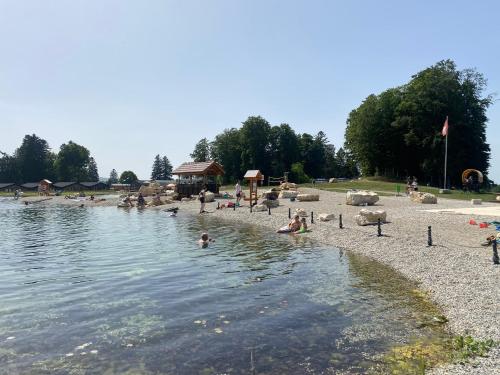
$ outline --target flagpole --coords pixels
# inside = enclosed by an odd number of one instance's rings
[[[445,140],[445,152],[444,169],[444,188],[446,191],[446,186],[447,168],[447,154],[448,136],[448,132],[447,132]]]

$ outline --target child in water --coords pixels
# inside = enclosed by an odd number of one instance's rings
[[[306,233],[308,229],[306,219],[304,216],[302,219],[301,217],[301,224],[300,229],[294,232],[295,234]]]
[[[207,233],[203,233],[201,236],[201,238],[198,242],[201,247],[206,248],[210,242],[214,242],[214,241],[211,237],[210,239]]]

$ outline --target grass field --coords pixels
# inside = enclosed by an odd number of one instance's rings
[[[377,192],[381,195],[396,195],[398,186],[399,184],[400,194],[405,194],[405,183],[390,182],[362,179],[342,182],[330,183],[307,184],[299,185],[305,187],[312,187],[323,190],[345,192],[350,189],[369,190]],[[478,198],[484,201],[495,201],[496,194],[492,193],[465,193],[460,190],[451,190],[451,194],[439,194],[439,188],[426,186],[419,186],[419,191],[431,193],[443,198],[463,200],[469,200],[474,198]]]

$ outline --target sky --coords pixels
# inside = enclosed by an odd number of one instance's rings
[[[0,150],[12,154],[26,134],[35,134],[47,140],[53,151],[70,140],[87,147],[96,161],[101,177],[107,177],[113,167],[118,171],[132,170],[142,179],[149,179],[155,154],[166,155],[174,166],[189,160],[195,144],[202,138],[212,139],[225,128],[238,127],[249,115],[261,115],[273,125],[288,123],[299,133],[324,131],[337,148],[343,144],[347,115],[368,96],[408,82],[412,75],[444,59],[453,59],[459,69],[475,68],[488,79],[487,95],[500,92],[500,22],[500,1],[360,0],[339,1],[245,0],[156,1],[102,0],[0,0]],[[500,98],[498,94],[488,112],[487,140],[492,150],[489,177],[500,182]]]

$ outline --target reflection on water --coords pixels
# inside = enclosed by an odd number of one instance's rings
[[[431,339],[443,335],[441,328],[427,324],[438,311],[414,290],[416,286],[386,268],[362,258],[330,248],[318,247],[304,237],[275,235],[253,227],[219,221],[207,216],[170,218],[167,213],[155,211],[119,210],[110,207],[88,208],[46,206],[24,206],[5,200],[0,205],[0,224],[2,239],[0,247],[0,352],[1,374],[125,374],[277,374],[363,373],[381,368],[383,355],[392,347],[419,338]],[[196,242],[203,231],[217,240],[204,250]]]

